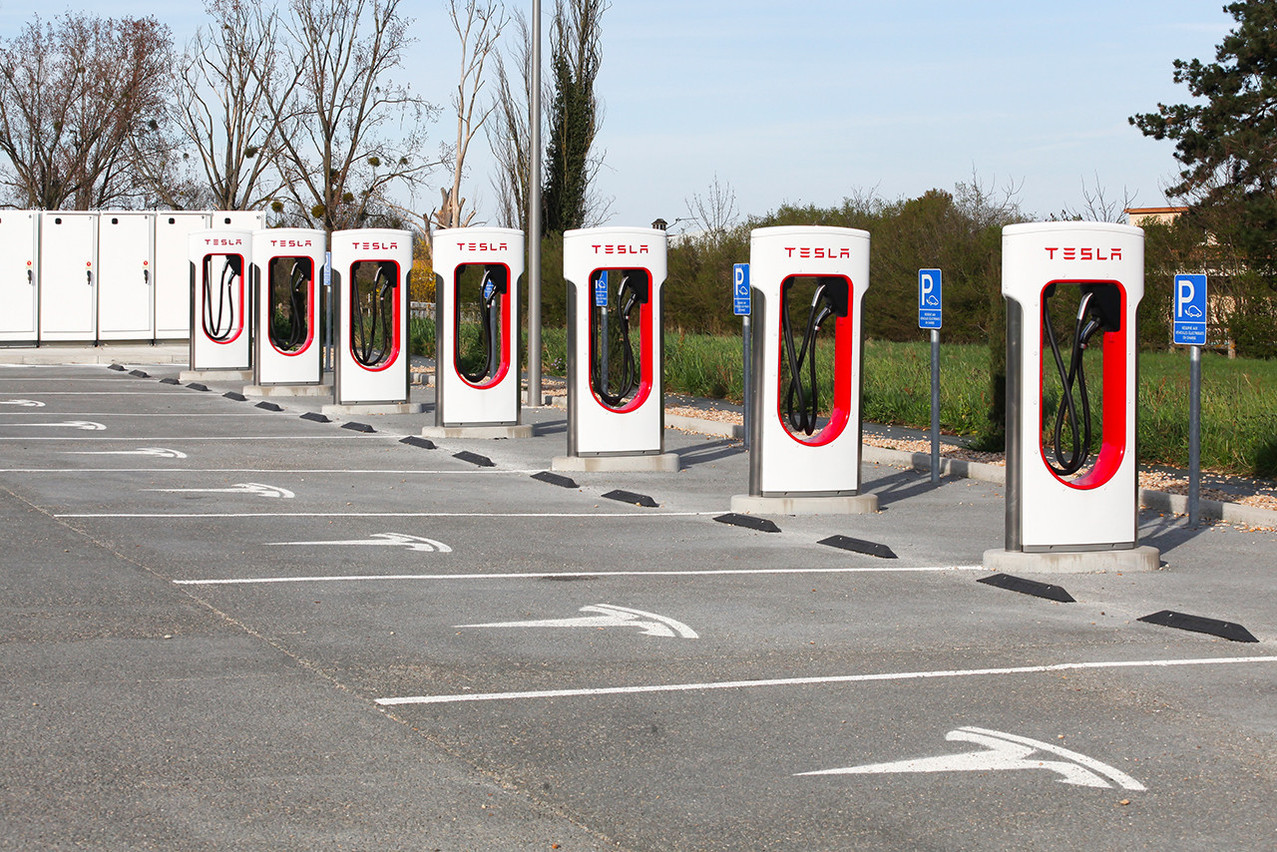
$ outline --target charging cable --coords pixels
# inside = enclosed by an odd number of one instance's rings
[[[203,330],[207,338],[215,342],[223,343],[229,341],[234,336],[236,302],[234,289],[242,273],[236,256],[226,255],[219,280],[216,319],[213,315],[213,295],[211,286],[213,255],[205,255],[203,264],[204,284],[204,307],[202,321]]]
[[[822,323],[834,312],[826,293],[826,284],[817,285],[810,308],[801,346],[796,351],[792,325],[788,309],[782,306],[781,317],[786,359],[789,369],[789,380],[785,394],[786,418],[792,431],[799,432],[809,436],[814,432],[818,421],[819,407],[816,367],[816,337]],[[804,367],[808,374],[804,378]]]
[[[359,364],[368,368],[378,367],[388,359],[393,333],[393,292],[397,286],[397,276],[393,274],[394,264],[378,263],[370,291],[363,293],[367,298],[362,298],[357,281],[352,285],[352,320],[355,326],[352,355]],[[380,349],[375,346],[380,340],[387,345]],[[366,303],[370,309],[364,311]]]
[[[610,376],[603,371],[600,360],[596,358],[591,370],[593,389],[601,401],[613,408],[618,407],[637,387],[637,368],[630,340],[630,327],[631,315],[635,307],[645,301],[638,287],[631,286],[629,274],[623,274],[622,282],[618,291],[619,307],[617,329],[621,342],[621,363],[617,393],[610,392]],[[604,339],[600,345],[609,346],[610,341]]]
[[[1056,463],[1047,460],[1052,470],[1060,476],[1069,476],[1081,470],[1088,462],[1091,452],[1092,428],[1083,354],[1091,337],[1102,328],[1103,322],[1099,315],[1090,308],[1094,291],[1085,291],[1079,303],[1069,365],[1065,367],[1049,310],[1043,310],[1044,325],[1062,387],[1062,399],[1056,413],[1052,451]],[[1070,449],[1066,454],[1064,434],[1067,428]]]

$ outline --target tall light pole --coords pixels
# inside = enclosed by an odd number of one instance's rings
[[[532,0],[531,34],[532,38],[529,110],[529,158],[527,228],[528,262],[528,404],[537,407],[542,405],[541,308],[541,159],[541,0]]]

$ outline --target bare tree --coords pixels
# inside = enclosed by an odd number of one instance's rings
[[[521,228],[527,220],[530,133],[529,122],[531,91],[531,36],[527,22],[521,11],[516,11],[514,21],[516,39],[509,57],[519,76],[512,81],[506,63],[506,55],[496,53],[497,82],[491,119],[484,127],[497,167],[492,182],[499,203],[498,220],[502,226]]]
[[[280,25],[275,9],[242,0],[206,0],[205,8],[212,22],[197,33],[190,43],[175,74],[171,113],[177,133],[176,147],[194,150],[197,162],[193,165],[204,185],[202,204],[224,210],[260,209],[282,189],[276,166],[280,144],[278,123],[268,105],[268,94],[276,85],[276,45]],[[168,206],[183,207],[182,181],[174,188],[179,155],[164,156],[162,141],[154,146],[160,156],[140,158],[143,163],[154,164],[147,175]],[[295,80],[281,83],[280,98],[287,99]]]
[[[958,181],[955,186],[954,199],[957,206],[971,219],[973,227],[979,229],[993,225],[1001,226],[1022,221],[1024,217],[1019,205],[1018,197],[1022,189],[1023,181],[1017,184],[1011,179],[999,189],[996,176],[986,185],[973,166],[970,182]]]
[[[425,125],[439,110],[389,78],[403,64],[412,41],[408,35],[409,21],[399,15],[400,0],[290,0],[290,16],[283,27],[287,34],[287,58],[278,70],[269,100],[272,119],[280,124],[281,170],[287,199],[274,202],[276,212],[285,212],[290,202],[296,219],[327,231],[362,226],[384,206],[388,190],[396,184],[414,188],[441,160],[424,158]]]
[[[721,183],[716,173],[706,195],[694,194],[689,200],[685,200],[689,216],[706,238],[716,245],[720,244],[739,219],[736,203],[736,195],[730,183]]]
[[[1121,201],[1108,196],[1096,172],[1094,187],[1089,187],[1084,177],[1081,184],[1083,204],[1080,208],[1064,207],[1061,218],[1067,220],[1090,221],[1112,223],[1120,223],[1124,221],[1126,210],[1134,205],[1136,199],[1124,185]]]
[[[473,220],[474,212],[463,215],[462,208],[466,199],[460,196],[465,160],[472,139],[496,108],[496,103],[487,105],[477,116],[475,112],[485,80],[484,69],[489,56],[494,53],[499,36],[509,20],[500,1],[483,5],[477,0],[449,0],[448,5],[450,19],[459,38],[461,48],[460,79],[452,102],[457,118],[457,136],[452,158],[453,170],[451,187],[441,190],[442,199],[440,208],[434,213],[434,224],[446,228],[467,225]]]
[[[147,129],[159,129],[163,119],[164,83],[171,64],[172,41],[168,28],[152,17],[112,19],[69,13],[48,24],[35,17],[16,37],[0,45],[0,151],[9,161],[0,182],[10,187],[13,202],[22,207],[87,209],[112,205],[127,205],[138,195],[140,182],[130,155],[133,137]]]

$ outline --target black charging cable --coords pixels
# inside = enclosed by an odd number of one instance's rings
[[[278,318],[274,313],[274,298],[269,303],[272,311],[271,338],[275,346],[286,353],[298,350],[306,340],[308,331],[308,285],[310,280],[309,261],[298,257],[294,262],[289,275],[288,306],[286,317],[289,324],[286,337],[280,333]]]
[[[610,392],[610,375],[603,371],[600,359],[595,358],[592,367],[592,383],[595,392],[604,403],[611,407],[618,407],[637,387],[637,367],[633,353],[630,336],[631,313],[643,300],[639,288],[631,285],[630,275],[623,275],[617,298],[619,303],[617,330],[621,341],[621,363],[617,392]],[[610,342],[606,339],[601,342],[601,346],[608,347]]]
[[[796,350],[790,313],[786,306],[781,310],[782,329],[789,376],[785,397],[785,414],[791,430],[810,436],[815,430],[819,413],[819,399],[816,366],[816,337],[822,323],[834,312],[826,294],[826,285],[822,283],[816,289],[811,303],[801,345]],[[808,374],[804,378],[804,367]]]
[[[242,274],[239,258],[226,254],[219,281],[216,319],[213,318],[213,289],[210,285],[212,274],[213,255],[205,255],[203,264],[204,284],[204,308],[202,320],[203,331],[208,339],[221,343],[229,341],[233,336],[235,329],[235,318],[236,302],[233,289]]]
[[[394,273],[394,264],[378,263],[369,292],[361,293],[357,280],[352,287],[352,314],[355,330],[352,352],[354,358],[361,365],[368,368],[379,366],[388,358],[393,332],[393,292],[397,286],[397,277]],[[387,345],[379,350],[376,345],[381,337]],[[365,303],[369,303],[368,308],[365,312]]]
[[[1049,310],[1043,309],[1044,325],[1062,387],[1062,398],[1056,413],[1052,452],[1055,458],[1054,465],[1048,458],[1048,464],[1055,473],[1061,476],[1069,476],[1081,470],[1090,459],[1090,447],[1093,435],[1089,395],[1086,382],[1084,352],[1090,339],[1103,325],[1102,319],[1091,307],[1094,291],[1085,291],[1079,303],[1069,364],[1066,370]],[[1066,454],[1064,434],[1067,428],[1070,449]]]

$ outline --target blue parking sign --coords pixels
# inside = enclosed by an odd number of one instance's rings
[[[594,303],[595,307],[608,307],[608,272],[605,270],[599,273],[594,285]]]
[[[749,278],[749,263],[735,264],[733,270],[733,301],[734,315],[741,316],[749,316],[751,312],[751,296]]]
[[[1177,345],[1205,345],[1207,333],[1206,313],[1207,309],[1207,283],[1205,274],[1177,274],[1174,278],[1173,311],[1173,342]]]
[[[918,318],[919,328],[928,329],[942,329],[942,273],[940,269],[920,269],[918,275]]]

